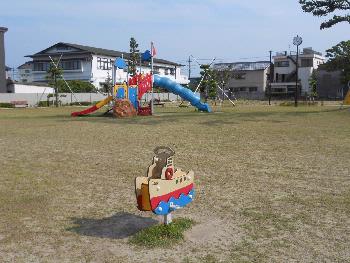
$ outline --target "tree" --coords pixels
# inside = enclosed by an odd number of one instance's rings
[[[310,94],[313,100],[316,96],[317,98],[317,77],[316,72],[314,69],[309,79],[310,93]]]
[[[54,88],[55,94],[55,104],[57,108],[58,106],[58,101],[59,103],[58,94],[59,90],[58,89],[58,80],[62,78],[62,69],[58,67],[60,66],[55,66],[58,65],[58,61],[54,60],[55,61],[51,62],[47,71],[47,76],[46,76],[48,80],[48,84]]]
[[[350,10],[350,0],[299,0],[299,2],[302,6],[303,12],[311,13],[315,16],[321,17],[326,16],[338,11],[342,15],[333,15],[333,17],[326,21],[322,23],[320,27],[321,29],[330,28],[335,25],[341,22],[346,22],[350,23],[350,13],[343,13]]]
[[[343,41],[338,44],[327,50],[326,51],[326,55],[329,59],[326,63],[321,66],[321,67],[327,69],[325,70],[333,71],[338,70],[342,72],[342,81],[345,85],[349,80],[350,82],[350,40],[347,41]]]
[[[208,98],[215,99],[217,95],[217,81],[215,77],[215,73],[213,71],[210,67],[210,65],[201,65],[200,67],[202,71],[200,72],[201,76],[203,79],[199,88],[202,94],[204,93],[205,99],[206,102]]]
[[[113,86],[112,79],[107,71],[107,78],[106,78],[104,83],[103,86],[102,91],[108,93],[108,94],[112,94],[112,90]]]
[[[65,93],[70,93],[71,91],[75,93],[87,93],[96,92],[96,89],[94,85],[89,82],[85,81],[77,80],[68,80],[67,82],[69,86],[68,88],[67,84],[62,80],[58,80],[57,83],[59,91]],[[71,90],[69,88],[70,86]]]
[[[130,40],[130,51],[129,68],[129,72],[132,76],[136,75],[136,73],[137,69],[136,69],[139,56],[139,52],[138,47],[139,46],[135,39],[136,38],[131,37]]]

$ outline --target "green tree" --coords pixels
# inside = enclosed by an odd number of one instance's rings
[[[326,51],[326,57],[330,59],[324,64],[320,67],[327,69],[325,70],[333,71],[338,70],[342,72],[342,81],[345,85],[349,80],[350,82],[350,40],[346,41],[343,41],[338,44],[327,50]]]
[[[316,72],[314,69],[309,79],[310,93],[310,94],[312,98],[313,99],[317,97],[317,77]]]
[[[138,46],[139,46],[135,39],[136,38],[131,37],[130,40],[130,51],[129,68],[129,72],[132,76],[136,75],[138,59],[139,57],[139,51]]]
[[[59,91],[65,93],[70,93],[71,91],[75,93],[87,93],[96,92],[96,89],[94,85],[89,82],[85,81],[77,80],[71,80],[67,81],[69,87],[67,85],[64,80],[58,80],[57,83]],[[70,86],[71,90],[69,89]]]
[[[58,61],[57,60],[53,60],[55,61],[51,62],[47,71],[47,75],[46,77],[50,86],[54,88],[55,94],[55,103],[56,107],[60,106],[58,104],[59,101],[58,96],[59,89],[58,88],[58,80],[62,78],[62,70],[59,66],[56,67],[57,64],[58,66]]]
[[[299,0],[299,4],[300,3],[304,12],[311,13],[315,16],[322,17],[333,14],[333,17],[322,23],[320,27],[321,29],[330,28],[335,25],[341,22],[346,22],[350,23],[350,14],[345,12],[350,10],[350,0]],[[336,12],[340,13],[338,15],[334,14]]]
[[[113,86],[112,79],[108,72],[107,73],[107,78],[106,78],[104,83],[103,86],[102,91],[108,93],[108,94],[112,94],[112,90]]]
[[[202,94],[204,94],[205,100],[206,102],[208,98],[212,99],[216,99],[217,93],[217,82],[215,74],[211,68],[210,69],[210,65],[201,65],[200,68],[201,70],[200,74],[203,79],[199,88]]]

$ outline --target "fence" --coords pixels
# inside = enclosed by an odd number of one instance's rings
[[[27,101],[29,106],[35,106],[41,101],[48,101],[48,94],[36,93],[0,93],[0,103],[10,103],[13,101]],[[75,93],[74,95],[70,93],[59,93],[59,99],[62,104],[67,104],[77,102],[75,101],[82,102],[88,102],[92,103],[104,99],[108,94],[92,93]],[[172,93],[154,93],[154,98],[163,101],[177,101],[182,99],[179,96]],[[151,94],[147,93],[142,97],[142,101],[151,101]],[[50,101],[54,100],[54,97],[49,97]],[[196,95],[199,96],[198,92]]]

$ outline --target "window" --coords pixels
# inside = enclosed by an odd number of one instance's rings
[[[287,92],[292,93],[296,92],[295,91],[295,86],[287,86]]]
[[[313,59],[301,59],[301,67],[313,67]]]
[[[153,71],[154,74],[160,74],[160,68],[156,66],[154,66]]]
[[[170,75],[175,75],[175,69],[171,68],[173,69],[170,69]]]
[[[63,70],[77,70],[81,69],[81,61],[77,60],[71,60],[67,61],[61,61],[59,64],[59,68],[61,68]],[[48,70],[50,66],[50,62],[35,62],[34,65],[34,71],[46,71]],[[30,73],[30,71],[29,70],[25,70],[26,73]]]
[[[97,60],[97,69],[105,70],[109,70],[112,69],[113,64],[113,60],[111,59],[98,57]]]
[[[35,62],[34,65],[34,71],[47,71],[49,67],[49,63],[47,62]]]
[[[256,87],[249,87],[249,92],[257,92],[258,88]]]
[[[23,72],[27,73],[30,73],[30,70],[26,70]]]
[[[289,61],[278,61],[276,62],[275,63],[275,67],[289,67]]]
[[[75,60],[71,60],[73,61],[64,61],[60,62],[60,63],[59,67],[64,70],[77,70],[81,69],[81,61]]]
[[[272,88],[272,92],[279,93],[284,93],[286,91],[285,88]]]
[[[247,88],[245,87],[241,87],[240,86],[239,91],[243,92],[247,91]]]

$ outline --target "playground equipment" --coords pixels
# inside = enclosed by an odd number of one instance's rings
[[[192,106],[193,106],[199,109],[200,111],[211,112],[211,110],[210,106],[206,103],[201,103],[200,98],[195,95],[191,90],[186,88],[175,82],[166,77],[161,77],[157,75],[154,75],[154,84],[159,87],[164,88],[173,93],[180,96],[181,98],[190,102]]]
[[[345,95],[344,103],[342,104],[346,105],[350,105],[350,80],[348,83],[348,88],[349,88],[346,97]]]
[[[157,75],[145,74],[147,75],[138,74],[133,77],[129,78],[128,85],[126,83],[120,84],[116,84],[113,89],[113,95],[108,97],[95,105],[85,110],[77,112],[73,112],[71,116],[80,116],[89,114],[97,110],[111,101],[114,101],[113,112],[116,113],[124,111],[118,106],[122,104],[122,108],[126,109],[126,103],[116,103],[120,100],[126,100],[130,102],[129,107],[133,108],[138,115],[151,115],[151,105],[142,107],[140,102],[143,95],[147,92],[151,91],[153,85],[163,88],[179,96],[184,100],[189,101],[192,105],[200,110],[200,111],[211,112],[210,106],[206,103],[202,103],[195,93],[172,80],[168,78]],[[135,115],[123,114],[114,114],[118,117],[125,117]]]
[[[175,169],[174,164],[173,157],[176,153],[169,147],[159,146],[154,149],[155,156],[153,158],[152,164],[148,167],[147,176],[145,177],[137,177],[135,180],[135,192],[137,201],[138,209],[142,211],[151,211],[158,215],[163,215],[165,224],[171,223],[171,212],[184,207],[189,204],[193,200],[195,192],[194,189],[194,171],[185,172],[180,169]]]
[[[108,96],[108,97],[91,107],[81,111],[71,113],[71,116],[75,117],[77,116],[81,116],[89,114],[99,109],[110,102],[113,98],[112,96]]]
[[[97,110],[112,101],[113,101],[112,109],[115,116],[118,117],[125,117],[137,115],[153,115],[153,103],[154,99],[153,94],[153,87],[154,85],[165,89],[179,96],[184,100],[189,101],[191,105],[197,108],[201,111],[210,112],[212,111],[209,105],[201,102],[199,97],[189,89],[182,86],[169,78],[157,75],[153,75],[153,57],[155,54],[153,44],[152,45],[151,51],[146,51],[142,56],[143,61],[151,60],[151,74],[137,74],[131,77],[127,76],[126,81],[122,83],[116,83],[116,69],[124,69],[128,66],[123,58],[117,58],[114,63],[112,74],[112,80],[114,84],[112,95],[93,106],[85,110],[71,113],[71,116],[81,116],[89,114]],[[152,98],[148,106],[144,106],[141,105],[142,96],[147,92],[151,92]]]

